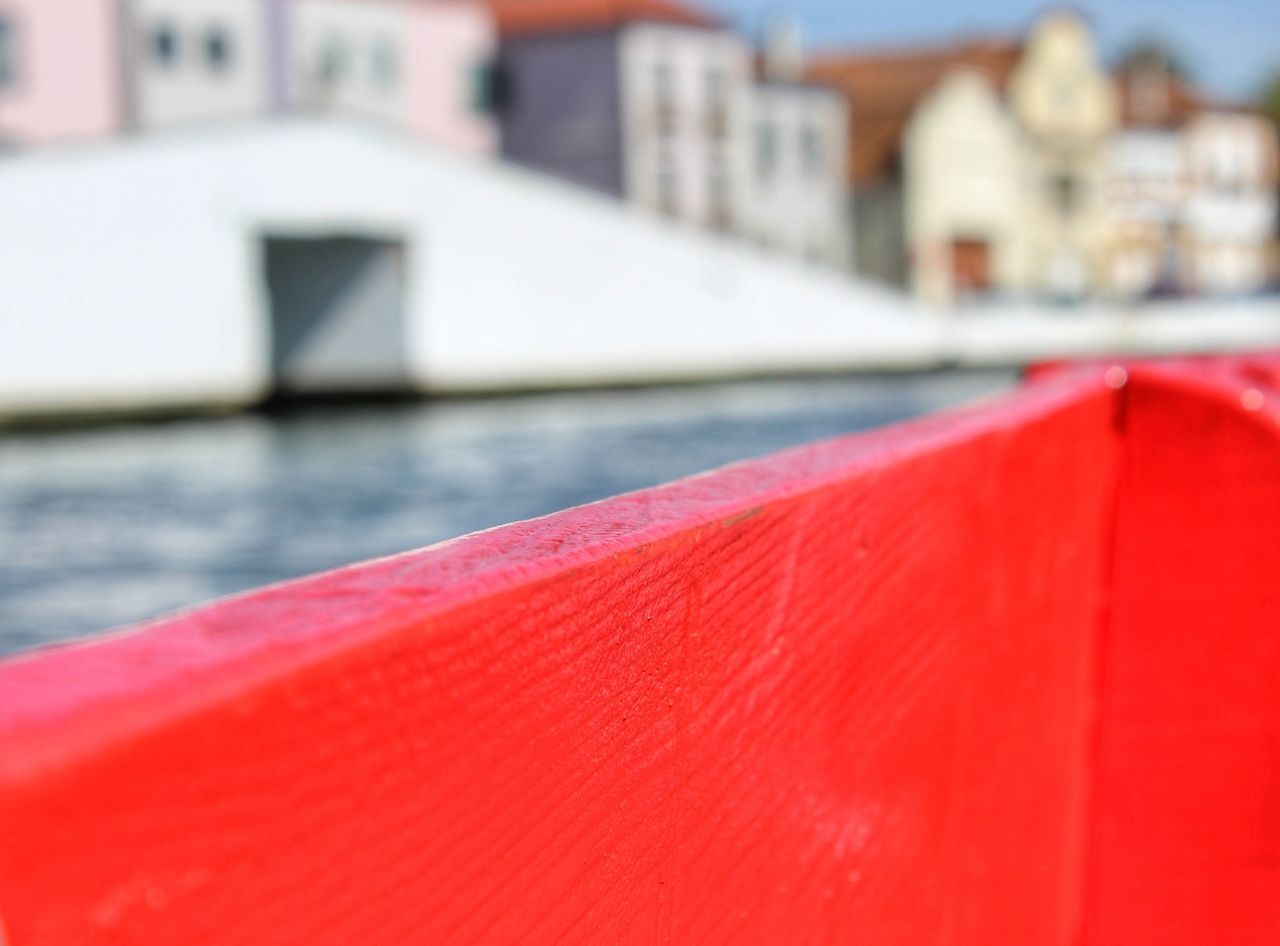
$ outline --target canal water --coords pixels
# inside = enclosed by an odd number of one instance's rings
[[[0,436],[0,651],[11,651],[138,621],[256,586],[415,547],[662,482],[814,439],[866,429],[989,395],[1013,384],[1012,374],[971,372],[902,377],[743,382],[702,386],[321,408],[71,431],[11,433]]]

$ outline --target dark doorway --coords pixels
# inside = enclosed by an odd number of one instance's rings
[[[393,393],[408,388],[405,247],[402,240],[340,235],[313,237],[268,236],[264,238],[262,255],[269,301],[272,339],[272,364],[277,394]]]
[[[956,294],[961,297],[985,293],[990,290],[989,249],[986,241],[978,239],[967,239],[961,238],[952,240],[951,253],[953,278]]]

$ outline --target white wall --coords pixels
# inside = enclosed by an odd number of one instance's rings
[[[1273,303],[1234,313],[1212,311],[1173,321],[1181,334],[1170,335],[1165,323],[1083,312],[1068,319],[1029,309],[955,321],[915,311],[902,296],[677,225],[523,172],[426,147],[378,127],[297,120],[221,129],[206,128],[59,153],[16,157],[0,162],[0,412],[249,401],[270,383],[269,325],[258,244],[261,233],[363,235],[407,242],[409,370],[424,389],[462,389],[659,380],[757,372],[933,365],[946,356],[973,361],[1044,357],[1063,351],[1144,350],[1176,337],[1183,346],[1280,343],[1280,323]]]
[[[378,127],[297,120],[229,128],[202,128],[42,157],[16,157],[0,164],[0,254],[0,408],[251,400],[269,384],[268,321],[256,238],[264,231],[287,235],[349,234],[403,239],[408,243],[410,366],[423,387],[495,387],[687,377],[700,374],[831,366],[852,360],[931,360],[925,327],[907,318],[900,298],[659,220],[531,174],[435,150]]]

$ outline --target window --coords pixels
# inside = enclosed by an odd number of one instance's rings
[[[705,90],[707,106],[711,109],[723,109],[726,105],[727,93],[727,85],[724,72],[718,68],[713,67],[705,73]]]
[[[507,109],[511,104],[512,92],[508,71],[500,64],[491,60],[474,63],[470,68],[470,108],[479,114],[490,115],[497,114]]]
[[[727,229],[731,222],[729,185],[727,176],[721,169],[713,169],[708,179],[708,190],[709,222],[712,227],[720,229]]]
[[[390,38],[383,36],[374,41],[371,51],[371,68],[374,84],[383,90],[391,90],[396,86],[399,76],[399,64],[397,50]]]
[[[801,130],[800,143],[802,164],[807,175],[811,177],[818,177],[823,174],[826,164],[826,153],[824,137],[819,129],[813,126],[806,126]]]
[[[657,207],[665,213],[673,214],[677,212],[679,199],[678,188],[678,182],[672,157],[669,153],[662,153],[659,158],[659,164],[656,182]]]
[[[214,26],[209,28],[204,37],[204,46],[206,62],[211,70],[215,72],[222,72],[229,68],[232,63],[233,47],[230,35],[221,26]]]
[[[328,37],[319,53],[318,74],[322,81],[327,84],[333,84],[340,80],[346,72],[349,55],[347,45],[342,37],[336,35]]]
[[[1062,216],[1069,216],[1080,206],[1082,195],[1082,182],[1069,173],[1062,173],[1051,176],[1049,183],[1052,202]]]
[[[15,29],[13,21],[6,17],[0,15],[0,89],[15,85],[17,80],[16,46]]]
[[[179,45],[178,34],[172,24],[166,23],[160,23],[151,31],[149,44],[153,61],[164,68],[171,68],[176,64],[179,54]]]
[[[655,64],[653,74],[653,81],[655,101],[662,107],[674,107],[675,92],[674,87],[674,77],[670,63],[664,60]]]
[[[776,128],[768,122],[759,122],[756,127],[756,146],[755,151],[757,176],[762,179],[768,179],[772,177],[776,169],[777,161],[777,137]]]

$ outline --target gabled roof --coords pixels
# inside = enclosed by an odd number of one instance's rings
[[[488,0],[500,32],[505,35],[517,35],[563,33],[612,28],[635,22],[649,22],[718,29],[722,24],[720,20],[698,8],[677,0]]]
[[[941,47],[855,53],[830,53],[816,56],[805,71],[810,80],[833,87],[847,98],[851,111],[848,181],[855,188],[870,186],[890,178],[899,159],[902,136],[917,105],[953,70],[962,67],[982,73],[994,87],[1003,91],[1022,54],[1022,43],[1015,40],[982,39]]]
[[[1212,107],[1190,83],[1168,71],[1158,71],[1140,66],[1118,68],[1114,76],[1120,103],[1122,126],[1133,128],[1172,128],[1180,126],[1205,109]]]

